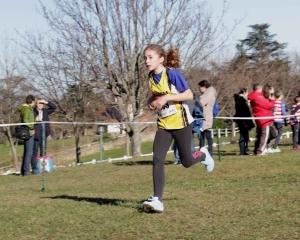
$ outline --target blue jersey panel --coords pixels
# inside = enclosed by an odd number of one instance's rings
[[[188,84],[183,76],[181,72],[175,69],[169,69],[168,72],[169,81],[175,86],[177,90],[181,93],[190,88]],[[155,83],[158,84],[161,78],[161,75],[162,73],[157,74],[153,73],[153,76],[152,74]]]

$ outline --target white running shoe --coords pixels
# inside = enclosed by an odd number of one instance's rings
[[[151,196],[148,200],[143,202],[143,210],[146,212],[155,212],[160,213],[164,211],[164,206],[162,202],[160,201],[159,201],[158,197],[155,197]]]
[[[268,155],[265,151],[261,152],[263,153],[257,154],[259,156],[263,156]]]
[[[177,165],[181,165],[181,160],[174,160],[174,164]]]
[[[267,153],[274,153],[274,151],[270,148],[268,148],[267,151]]]
[[[277,147],[272,149],[274,153],[277,153],[282,151],[278,148],[280,147]]]
[[[201,149],[200,147],[200,152],[204,153],[206,156],[205,160],[200,162],[201,164],[205,165],[206,171],[208,172],[212,172],[214,168],[214,161],[210,154],[209,153],[206,147],[202,147]]]
[[[266,148],[262,151],[261,155],[267,155],[268,153],[268,149]]]

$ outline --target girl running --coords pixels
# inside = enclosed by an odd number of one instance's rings
[[[180,62],[177,48],[172,48],[166,53],[162,47],[155,44],[150,44],[144,51],[144,58],[146,66],[149,71],[149,84],[152,95],[148,101],[148,107],[152,110],[156,110],[158,114],[158,118],[157,122],[158,126],[153,145],[153,172],[154,196],[143,203],[143,207],[144,211],[148,212],[152,211],[157,212],[164,212],[163,197],[163,190],[165,182],[164,163],[167,152],[174,138],[178,146],[179,154],[181,158],[181,162],[184,167],[188,168],[199,162],[205,166],[207,172],[211,172],[214,167],[214,161],[205,147],[203,147],[198,151],[191,152],[191,143],[192,125],[193,119],[185,101],[193,99],[193,94],[182,74],[175,68],[179,68]]]

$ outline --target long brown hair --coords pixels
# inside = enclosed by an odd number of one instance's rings
[[[263,88],[263,90],[262,91],[265,98],[269,99],[269,98],[271,95],[270,90],[273,88],[268,84],[266,84]]]
[[[160,57],[164,57],[164,61],[163,64],[165,67],[174,68],[178,68],[181,66],[179,52],[179,48],[177,47],[172,46],[167,52],[159,45],[155,44],[150,44],[145,48],[144,52],[149,49],[152,50],[156,51],[157,53]]]

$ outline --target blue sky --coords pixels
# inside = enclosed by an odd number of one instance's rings
[[[245,38],[248,31],[250,30],[247,26],[255,24],[266,23],[271,23],[270,32],[278,35],[274,38],[278,41],[288,43],[287,51],[300,50],[300,32],[297,27],[300,22],[300,0],[245,0],[227,0],[229,5],[229,9],[225,19],[229,26],[233,25],[234,20],[238,20],[243,19],[233,34],[233,39],[232,46],[236,44],[236,40]],[[21,32],[28,30],[44,30],[46,26],[45,21],[36,11],[36,7],[38,4],[38,0],[0,0],[0,40],[7,34],[12,37],[16,36],[15,29]],[[207,0],[208,4],[213,12],[215,17],[219,15],[222,7],[223,0]],[[43,0],[43,2],[48,4],[52,0]]]
[[[300,22],[300,0],[232,0],[228,0],[229,8],[226,18],[229,24],[232,24],[234,20],[243,19],[235,31],[233,38],[236,40],[245,38],[250,29],[248,26],[255,24],[268,23],[271,25],[269,29],[272,34],[277,34],[274,39],[282,43],[288,43],[287,51],[300,51],[300,32],[297,27]],[[218,12],[222,6],[221,4],[222,0],[209,0],[208,2],[212,5],[212,10]]]

